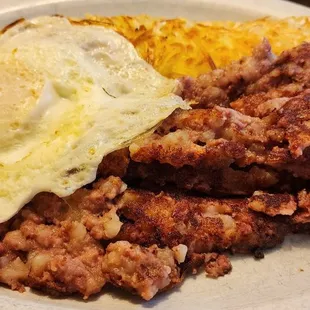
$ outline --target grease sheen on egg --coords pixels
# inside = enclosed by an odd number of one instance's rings
[[[25,21],[13,27],[0,37],[0,67],[2,73],[0,77],[0,221],[3,222],[11,217],[36,194],[43,191],[52,192],[61,197],[68,196],[79,188],[95,179],[97,168],[103,157],[113,151],[129,145],[135,139],[146,133],[151,132],[158,123],[169,115],[178,107],[189,108],[174,92],[178,82],[163,77],[139,57],[133,46],[124,38],[112,30],[96,26],[73,26],[63,17],[41,17],[29,21]]]

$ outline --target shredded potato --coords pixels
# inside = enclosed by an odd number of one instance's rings
[[[284,50],[292,48],[309,39],[310,35],[310,17],[292,17],[280,20],[267,18],[242,23],[230,22],[213,22],[195,23],[182,19],[162,19],[141,15],[133,17],[126,16],[106,17],[88,16],[83,20],[70,20],[75,23],[102,25],[112,28],[124,36],[133,43],[140,55],[164,76],[175,78],[186,75],[195,76],[209,71],[217,67],[221,67],[250,54],[253,48],[265,37],[270,41],[275,54],[279,54]]]

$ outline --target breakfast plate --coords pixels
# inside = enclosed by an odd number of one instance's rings
[[[251,0],[245,1],[239,0],[235,1],[221,0],[188,0],[184,1],[176,0],[167,1],[163,0],[154,1],[150,0],[92,0],[86,3],[84,0],[29,0],[25,1],[17,0],[2,0],[0,8],[1,19],[1,23],[5,24],[22,16],[30,17],[47,13],[57,13],[61,12],[63,15],[78,16],[85,14],[85,12],[95,13],[99,15],[130,15],[148,13],[157,16],[173,17],[180,16],[187,18],[199,20],[231,20],[238,21],[254,19],[268,15],[277,17],[296,16],[302,16],[307,15],[308,8],[285,1],[271,0],[261,0],[263,1]]]
[[[267,251],[265,259],[257,260],[249,256],[232,255],[233,271],[230,275],[216,280],[208,278],[203,274],[187,278],[181,286],[167,293],[162,293],[149,302],[142,301],[140,298],[109,288],[85,301],[80,298],[57,298],[47,297],[36,291],[28,289],[22,294],[0,286],[0,299],[1,309],[19,310],[24,309],[34,309],[39,310],[48,308],[53,310],[76,309],[149,309],[215,309],[293,309],[308,309],[310,301],[310,292],[308,281],[310,274],[310,246],[308,236],[298,236],[289,237],[284,244],[275,250]],[[0,7],[0,26],[4,26],[21,17],[29,18],[34,16],[60,14],[79,17],[87,13],[105,16],[118,15],[135,15],[143,13],[155,16],[176,17],[184,17],[194,20],[206,21],[211,20],[248,20],[268,15],[278,17],[310,15],[310,9],[283,1],[273,0],[254,1],[194,0],[179,1],[175,0],[87,0],[48,0],[44,1],[32,0],[25,1],[15,0],[2,0]]]

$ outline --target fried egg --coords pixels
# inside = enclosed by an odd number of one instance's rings
[[[114,31],[100,26],[83,26],[73,25],[64,17],[41,17],[19,23],[4,33],[0,38],[0,140],[0,222],[6,221],[16,213],[39,192],[52,192],[61,197],[67,196],[95,179],[98,166],[104,156],[113,151],[127,146],[135,139],[151,131],[177,108],[188,108],[187,104],[178,96],[174,94],[178,86],[177,81],[163,77],[140,57],[131,43]]]

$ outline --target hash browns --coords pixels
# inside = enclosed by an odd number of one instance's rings
[[[247,22],[192,22],[181,18],[177,19],[154,18],[146,15],[142,15],[133,17],[129,16],[102,17],[88,15],[84,20],[71,19],[73,23],[99,25],[114,29],[131,41],[142,57],[164,76],[175,78],[186,76],[196,77],[214,69],[213,62],[217,68],[221,68],[245,56],[251,55],[253,49],[261,42],[262,38],[267,38],[273,48],[273,52],[277,55],[300,44],[305,41],[309,40],[310,32],[310,17],[293,17],[282,19],[264,18]],[[210,56],[213,61],[209,61]]]

